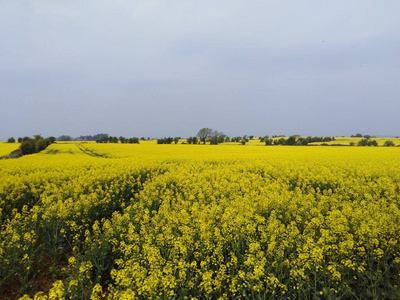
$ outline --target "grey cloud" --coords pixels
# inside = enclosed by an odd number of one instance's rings
[[[397,15],[400,5],[397,1],[252,1],[122,1],[72,1],[64,2],[48,1],[0,2],[0,117],[2,121],[0,139],[40,133],[46,135],[107,133],[129,136],[193,135],[203,126],[215,128],[231,135],[248,134],[278,134],[346,135],[358,132],[377,134],[399,135],[399,123],[396,112],[399,111],[400,23]]]

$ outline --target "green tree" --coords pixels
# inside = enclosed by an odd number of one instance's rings
[[[24,140],[21,144],[20,148],[22,152],[24,155],[36,153],[37,151],[36,144],[34,139],[28,138],[29,139],[24,138]]]
[[[283,138],[278,139],[280,140],[274,140],[277,141],[277,144],[282,145],[286,145],[286,139],[282,137]]]
[[[46,147],[50,145],[51,143],[50,139],[49,138],[45,138],[44,141],[46,145]]]
[[[100,143],[107,143],[108,141],[108,137],[109,136],[105,135],[101,137],[100,140],[97,141]]]
[[[378,144],[376,140],[369,140],[365,138],[363,139],[358,142],[358,146],[378,146]]]
[[[7,141],[7,143],[15,143],[15,139],[12,137],[10,137]]]
[[[394,147],[395,145],[393,141],[391,140],[387,140],[384,142],[384,146],[387,147]]]
[[[35,141],[37,152],[39,152],[46,149],[47,145],[45,141],[46,140],[40,139],[39,139]]]
[[[218,143],[218,137],[217,136],[213,136],[209,138],[210,142],[210,145],[217,145]]]
[[[361,139],[358,143],[357,145],[360,146],[367,146],[368,145],[368,141],[365,137],[364,139]]]
[[[291,136],[286,140],[286,144],[289,145],[296,145],[296,142],[297,140],[296,136]]]
[[[368,146],[374,146],[374,147],[378,146],[378,144],[376,140],[373,140],[368,142]]]
[[[68,135],[64,135],[60,136],[56,139],[59,141],[71,141],[72,139],[72,137]]]
[[[273,139],[269,138],[268,137],[267,135],[265,138],[264,136],[264,141],[266,145],[272,145],[273,143]]]
[[[37,141],[41,139],[43,140],[43,136],[42,138],[41,134],[36,134],[38,135],[34,135],[34,139]]]

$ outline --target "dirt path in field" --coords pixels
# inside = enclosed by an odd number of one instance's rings
[[[86,148],[81,144],[76,144],[76,145],[80,151],[81,150],[84,153],[90,156],[96,157],[99,158],[110,158],[110,156],[103,154],[97,153],[91,149]]]

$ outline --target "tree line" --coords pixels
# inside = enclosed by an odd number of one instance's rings
[[[39,133],[38,135],[34,135],[33,138],[27,136],[23,138],[22,137],[18,138],[18,142],[21,144],[17,150],[13,151],[8,155],[2,158],[17,158],[26,155],[37,153],[46,149],[48,146],[56,141],[56,138],[54,137],[43,138]],[[15,139],[12,137],[7,140],[8,143],[16,143]]]
[[[362,138],[357,144],[357,146],[367,146],[371,147],[371,146],[375,147],[378,146],[378,142],[376,140],[372,140],[369,138]],[[391,140],[386,140],[383,145],[385,147],[394,147],[395,145],[393,141]],[[353,142],[350,143],[351,146],[355,146],[355,143]]]
[[[333,137],[314,137],[310,136],[306,137],[302,137],[298,135],[294,135],[287,137],[289,138],[282,137],[278,138],[278,137],[271,138],[267,135],[268,136],[260,137],[260,141],[265,143],[267,145],[299,145],[306,146],[311,143],[320,142],[328,142],[333,141],[336,139]]]
[[[33,139],[28,137],[18,138],[18,141],[25,150],[19,149],[23,152],[29,154],[38,152],[44,149],[50,144],[56,141],[67,141],[78,140],[95,141],[98,143],[114,143],[139,144],[141,140],[146,140],[143,136],[139,139],[138,137],[126,138],[122,136],[110,136],[101,132],[100,134],[81,136],[74,139],[67,135],[62,135],[57,138],[51,137],[45,139],[39,135],[35,135]],[[248,136],[246,135],[242,136],[230,137],[222,132],[208,128],[203,128],[198,131],[196,135],[188,138],[181,144],[206,144],[215,145],[228,142],[236,142],[244,145],[250,140],[255,139],[253,135]],[[271,137],[267,136],[260,136],[259,140],[266,145],[297,145],[306,146],[312,143],[318,142],[323,143],[334,141],[335,137],[310,136],[306,137],[302,137],[299,135],[292,135],[288,137],[281,135],[274,135]],[[371,140],[371,135],[361,135],[359,133],[351,137],[363,137],[357,144],[357,146],[378,146],[377,140]],[[177,144],[182,137],[166,137],[157,139],[157,144]],[[388,147],[395,146],[394,141],[388,140],[382,145]],[[12,137],[7,140],[8,143],[15,143],[15,139]],[[355,146],[356,142],[350,142],[350,146]],[[147,140],[151,140],[148,136]]]
[[[182,137],[164,137],[166,138],[161,138],[157,139],[157,144],[173,144],[171,143],[177,144],[181,138]]]
[[[139,144],[139,138],[135,137],[130,138],[126,138],[122,136],[118,137],[114,136],[103,135],[99,140],[96,140],[97,143],[116,143],[135,144]]]
[[[21,141],[20,149],[23,155],[37,153],[44,150],[51,144],[55,142],[55,137],[53,137],[43,138],[39,133],[38,135],[34,135],[33,139],[29,137],[24,137]]]

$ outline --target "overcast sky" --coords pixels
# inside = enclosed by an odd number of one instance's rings
[[[400,135],[400,0],[320,1],[277,0],[273,1],[201,0],[73,1],[22,1],[0,0],[0,139],[37,134],[58,136],[64,134],[74,136],[99,133],[114,135],[155,137],[195,135],[200,128],[209,127],[231,135],[299,134],[306,135],[348,135],[359,133],[377,135]]]

